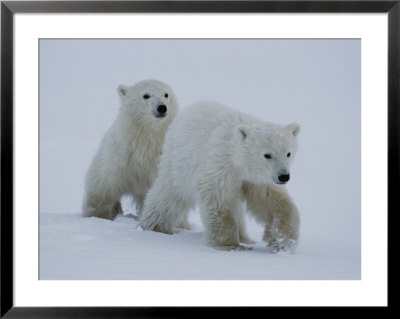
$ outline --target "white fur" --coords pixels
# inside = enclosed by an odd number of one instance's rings
[[[85,194],[83,204],[83,216],[94,216],[109,219],[113,219],[118,213],[122,212],[120,201],[121,196],[125,194],[132,194],[137,204],[138,215],[140,214],[145,196],[156,177],[158,169],[158,165],[166,130],[176,114],[178,109],[176,97],[169,86],[156,80],[144,80],[130,87],[121,85],[117,88],[121,101],[121,108],[115,122],[105,134],[85,178]],[[157,110],[158,105],[163,105],[167,107],[166,117],[155,117],[162,115]],[[149,97],[147,99],[143,98],[146,93]]]
[[[246,203],[248,211],[266,226],[264,240],[276,250],[285,249],[293,249],[298,238],[299,217],[297,209],[282,185],[277,185],[279,175],[289,173],[289,167],[297,148],[296,137],[300,127],[296,124],[285,126],[260,121],[250,116],[213,102],[201,102],[185,109],[179,114],[168,130],[160,162],[159,174],[147,196],[140,224],[141,228],[172,234],[175,228],[187,224],[186,217],[188,210],[198,203],[200,207],[202,220],[205,227],[205,240],[208,245],[218,249],[245,249],[239,242],[250,242],[246,234],[243,219]],[[273,157],[267,160],[264,156],[267,152]],[[286,156],[290,151],[291,157]]]

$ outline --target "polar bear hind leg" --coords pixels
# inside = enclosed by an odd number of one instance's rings
[[[189,222],[187,214],[184,214],[182,219],[178,225],[177,224],[177,228],[188,230],[192,229],[191,228],[190,222]]]
[[[162,179],[159,176],[147,195],[140,220],[139,226],[147,230],[151,230],[168,234],[174,234],[174,228],[184,228],[186,229],[190,227],[187,218],[188,211],[194,206],[194,201],[178,191],[177,187],[172,186],[164,187],[162,183]]]

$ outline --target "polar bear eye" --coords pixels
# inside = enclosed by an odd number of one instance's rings
[[[168,94],[167,93],[164,95],[166,99],[167,97],[168,99]]]
[[[287,155],[287,157],[290,157],[291,155],[290,151]]]
[[[264,157],[267,159],[271,159],[272,157],[272,155],[268,153],[269,154],[264,154]]]
[[[143,95],[144,100],[145,99],[149,99],[147,98],[151,97],[147,94]]]

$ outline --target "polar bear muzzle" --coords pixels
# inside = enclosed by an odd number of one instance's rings
[[[283,183],[284,183],[288,182],[290,178],[290,174],[282,174],[278,176],[278,180]]]
[[[161,117],[165,117],[167,113],[167,106],[163,104],[159,105],[158,105],[156,114],[154,115],[159,118]]]

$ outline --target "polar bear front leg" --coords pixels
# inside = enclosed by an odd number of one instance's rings
[[[118,214],[122,213],[122,209],[119,198],[117,196],[106,193],[104,194],[90,194],[86,195],[83,206],[83,212],[85,217],[95,217],[113,220]]]
[[[117,216],[119,214],[123,214],[123,211],[122,206],[120,200],[116,201],[113,207],[113,215]]]
[[[297,246],[299,234],[299,226],[300,222],[299,213],[297,208],[291,199],[285,188],[273,185],[269,186],[269,198],[272,214],[272,221],[269,226],[269,230],[265,229],[264,237],[272,233],[272,242],[269,240],[269,245],[276,251],[285,250],[290,252],[294,252]]]
[[[251,249],[244,246],[240,245],[239,234],[239,226],[238,213],[240,210],[240,204],[236,203],[228,205],[221,205],[210,198],[204,198],[203,195],[200,206],[200,211],[205,229],[205,241],[207,245],[218,250],[247,250]]]
[[[244,192],[248,207],[253,214],[260,220],[266,223],[263,239],[269,247],[272,247],[275,252],[283,250],[284,251],[294,252],[296,248],[299,234],[299,228],[300,220],[297,208],[291,199],[285,188],[273,185],[262,186],[251,184],[244,185]]]

